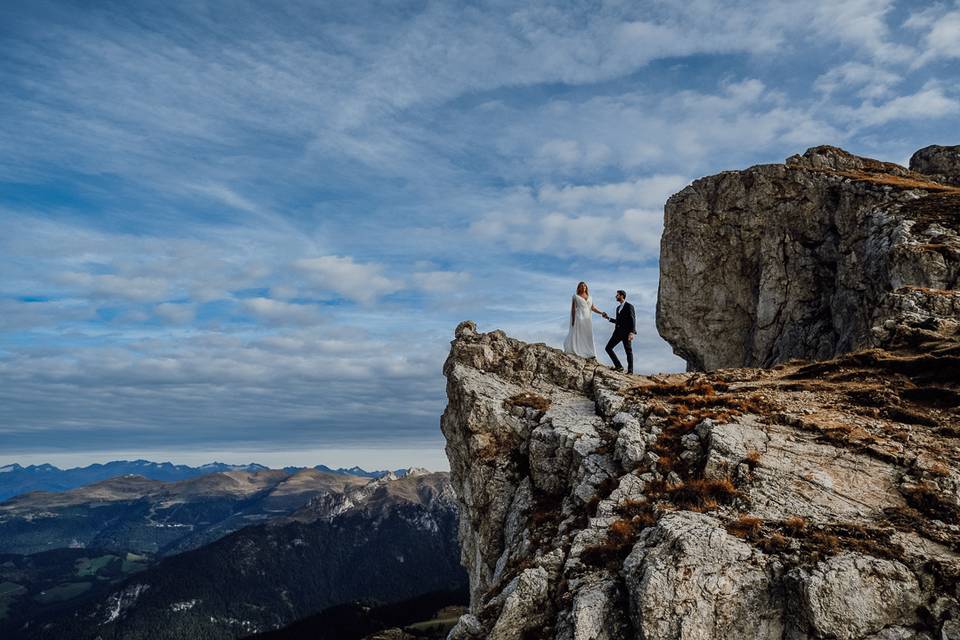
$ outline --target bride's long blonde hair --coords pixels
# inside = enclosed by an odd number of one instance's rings
[[[581,292],[581,289],[589,297],[589,288],[586,282],[580,281],[577,286],[576,293],[578,296]]]

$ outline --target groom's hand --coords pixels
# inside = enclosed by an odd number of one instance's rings
[[[635,333],[631,333],[629,334],[628,335],[628,340],[631,341],[634,339],[635,335]]]

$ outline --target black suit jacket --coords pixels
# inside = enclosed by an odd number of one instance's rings
[[[631,333],[636,333],[636,321],[635,310],[632,304],[628,302],[624,302],[615,318],[607,318],[610,322],[615,324],[614,334],[626,336]]]

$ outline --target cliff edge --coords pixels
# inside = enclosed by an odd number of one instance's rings
[[[902,298],[871,297],[875,281],[861,281],[859,302],[893,308],[876,333],[876,346],[844,353],[857,340],[831,342],[819,361],[787,361],[768,368],[730,368],[709,373],[628,376],[541,344],[526,344],[497,331],[482,334],[472,322],[460,323],[444,368],[449,403],[440,421],[460,508],[461,556],[470,576],[471,608],[449,635],[451,639],[523,640],[734,639],[750,638],[912,640],[960,638],[960,348],[953,285],[892,292]],[[883,172],[928,185],[921,190],[862,186],[865,202],[902,198],[901,208],[930,196],[954,195],[894,165]],[[936,206],[937,220],[898,219],[891,209],[891,227],[916,238],[920,223],[947,237],[958,210]],[[691,264],[714,247],[692,242],[685,259]],[[732,302],[745,282],[735,277],[720,286]],[[852,206],[855,177],[834,176]],[[689,317],[722,337],[718,317]],[[800,207],[810,199],[801,189],[780,194]],[[733,221],[722,221],[726,238],[744,235]],[[824,149],[806,155],[813,166]]]

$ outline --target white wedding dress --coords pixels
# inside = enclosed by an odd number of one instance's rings
[[[574,314],[574,322],[569,328],[568,334],[564,342],[564,351],[583,357],[596,357],[596,353],[592,330],[592,298],[588,297],[585,301],[581,296],[575,294],[573,298]]]

